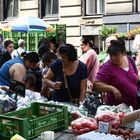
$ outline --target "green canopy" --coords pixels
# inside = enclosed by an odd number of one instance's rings
[[[107,54],[106,52],[100,52],[98,56],[99,63],[100,62],[101,62],[106,58]]]

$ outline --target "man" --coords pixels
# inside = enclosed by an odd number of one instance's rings
[[[26,70],[29,69],[36,69],[38,65],[37,65],[39,61],[39,57],[37,53],[33,52],[29,52],[31,53],[26,54],[23,59],[19,57],[12,59],[8,61],[1,67],[0,72],[0,85],[3,86],[10,86],[10,83],[11,79],[16,80],[22,83],[24,83],[24,78],[26,75]]]
[[[23,39],[19,39],[18,42],[18,44],[19,48],[13,51],[11,55],[13,57],[11,58],[21,57],[21,54],[26,51],[25,48],[25,41]]]

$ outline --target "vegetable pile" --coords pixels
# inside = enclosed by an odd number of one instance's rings
[[[71,122],[71,126],[74,134],[79,134],[77,135],[92,131],[97,129],[98,127],[96,120],[94,118],[84,117],[86,116],[79,118],[74,121]]]

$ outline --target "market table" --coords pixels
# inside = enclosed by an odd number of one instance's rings
[[[76,136],[74,134],[65,132],[64,131],[62,132],[55,133],[55,137],[54,140],[76,140]]]
[[[66,130],[65,131],[57,132],[56,132],[54,136],[54,140],[76,140],[76,136],[70,132]],[[36,138],[32,140],[39,140],[42,138],[39,136]]]

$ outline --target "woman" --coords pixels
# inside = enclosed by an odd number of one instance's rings
[[[102,65],[98,73],[97,74],[96,79],[94,83],[94,90],[100,91],[103,92],[107,92],[106,99],[105,103],[109,105],[117,105],[121,103],[124,103],[128,105],[128,106],[131,105],[135,108],[137,107],[137,100],[136,102],[137,94],[138,90],[137,87],[138,76],[136,71],[134,67],[134,60],[127,56],[126,53],[125,45],[120,41],[118,40],[112,40],[110,45],[108,48],[107,53],[109,54],[110,58],[107,62]]]
[[[93,49],[93,42],[87,38],[83,38],[81,41],[81,47],[83,54],[79,59],[80,60],[84,63],[86,64],[88,72],[88,81],[87,86],[88,84],[88,90],[91,91],[92,91],[93,87],[93,84],[97,73],[99,69],[99,63],[98,58],[96,53]]]
[[[4,43],[4,48],[3,52],[0,56],[0,67],[7,61],[11,59],[12,59],[11,55],[14,49],[14,42],[13,41],[8,39],[9,40],[5,40]]]
[[[73,101],[78,99],[81,103],[85,98],[86,94],[87,73],[87,68],[85,64],[78,60],[77,59],[77,54],[76,50],[73,45],[69,44],[64,44],[66,45],[61,46],[59,50],[60,59],[57,60],[51,64],[45,77],[45,81],[46,83],[49,87],[54,89],[54,94],[53,92],[52,98],[54,101],[67,102]]]

